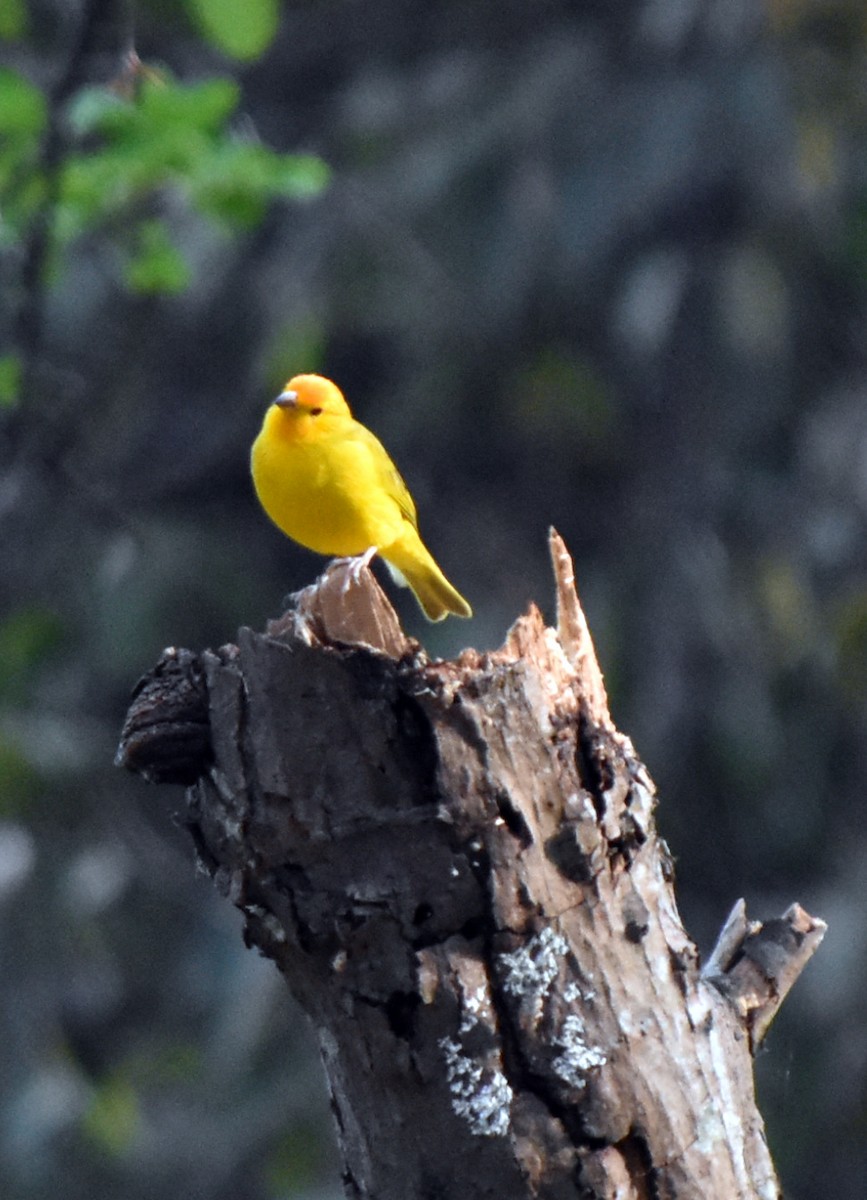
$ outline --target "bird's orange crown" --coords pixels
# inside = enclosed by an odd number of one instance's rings
[[[279,406],[286,409],[300,409],[317,416],[322,412],[334,415],[350,415],[350,410],[341,390],[331,380],[316,374],[301,374],[289,379],[275,402]]]

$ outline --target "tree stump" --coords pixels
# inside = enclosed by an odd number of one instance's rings
[[[655,787],[628,739],[615,729],[564,545],[552,530],[551,547],[558,594],[558,628],[547,628],[535,606],[517,621],[496,653],[463,652],[455,662],[432,661],[405,635],[370,571],[338,560],[264,636],[242,628],[236,644],[210,653],[169,650],[136,691],[117,761],[149,778],[188,783],[186,822],[203,866],[246,918],[245,939],[274,960],[316,1029],[333,1101],[348,1196],[382,1200],[452,1198],[646,1200],[771,1200],[780,1194],[754,1097],[751,1053],[826,929],[796,905],[765,926],[749,922],[737,903],[705,970],[676,910],[671,859],[654,826]]]

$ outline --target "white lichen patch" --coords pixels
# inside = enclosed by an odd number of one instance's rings
[[[726,1136],[726,1130],[720,1117],[712,1105],[707,1105],[699,1117],[697,1125],[697,1136],[695,1144],[695,1151],[708,1156],[713,1155],[724,1141]]]
[[[486,987],[480,986],[465,994],[463,1000],[463,1009],[460,1026],[460,1033],[468,1033],[477,1025],[481,1023],[483,1018],[492,1024],[492,1008],[489,995]]]
[[[596,998],[596,992],[593,990],[582,991],[581,985],[576,981],[572,981],[565,986],[563,993],[564,999],[568,1004],[573,1004],[577,1002],[590,1003]]]
[[[634,1008],[625,1008],[617,1012],[617,1019],[619,1027],[623,1035],[628,1038],[638,1038],[646,1036],[653,1029],[656,1022],[655,1016],[651,1011]]]
[[[496,1067],[487,1067],[465,1054],[459,1042],[446,1036],[438,1042],[444,1054],[453,1110],[457,1116],[467,1122],[472,1133],[481,1136],[505,1136],[509,1128],[512,1090],[501,1070]]]
[[[558,976],[561,962],[568,952],[568,944],[563,936],[550,927],[546,927],[529,941],[527,945],[513,952],[500,955],[499,963],[503,973],[503,985],[506,991],[521,998],[541,998],[548,990]]]
[[[586,1075],[590,1070],[604,1066],[607,1062],[607,1056],[600,1048],[591,1046],[586,1041],[584,1024],[580,1016],[573,1014],[566,1017],[556,1044],[562,1052],[553,1060],[552,1066],[555,1072],[562,1081],[573,1087],[582,1088],[586,1085]]]

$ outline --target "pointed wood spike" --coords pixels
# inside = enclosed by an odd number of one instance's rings
[[[557,630],[560,643],[567,658],[581,681],[582,694],[592,719],[601,725],[612,726],[604,682],[586,620],[576,591],[573,561],[561,537],[552,526],[549,530],[549,545],[557,592]]]

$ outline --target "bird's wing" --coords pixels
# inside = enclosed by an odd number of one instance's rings
[[[417,530],[418,526],[416,507],[412,497],[403,479],[385,449],[373,433],[358,422],[352,422],[355,426],[354,434],[357,439],[362,442],[369,454],[376,473],[377,481],[384,491],[397,505],[403,517]]]
[[[417,530],[418,526],[416,506],[410,493],[403,479],[393,463],[389,462],[388,481],[386,485],[390,493],[398,505],[404,518]]]

